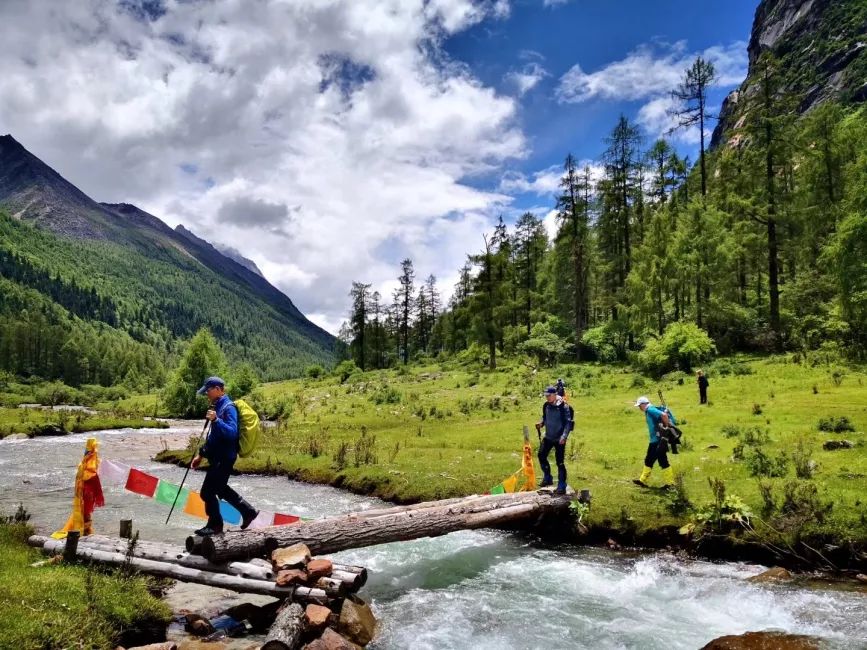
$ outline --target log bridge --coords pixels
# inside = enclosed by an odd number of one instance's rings
[[[304,639],[321,634],[322,647],[336,647],[341,632],[363,647],[374,635],[375,619],[369,607],[355,595],[367,581],[367,569],[311,557],[315,555],[331,554],[348,549],[442,535],[464,529],[513,527],[567,514],[572,497],[542,490],[535,492],[474,496],[364,511],[294,524],[244,531],[230,531],[214,537],[188,537],[185,548],[128,537],[131,533],[130,521],[122,521],[120,538],[95,535],[81,538],[74,530],[65,541],[34,534],[28,543],[66,561],[81,560],[122,566],[134,571],[241,592],[271,596],[284,602],[275,618],[263,649],[296,650]]]
[[[270,560],[275,550],[303,543],[313,556],[330,554],[349,549],[443,535],[460,530],[505,527],[536,523],[548,517],[566,515],[571,496],[557,495],[547,489],[539,491],[492,495],[479,495],[362,511],[300,523],[244,531],[236,530],[212,537],[191,537],[186,540],[186,549],[140,539],[132,545],[125,539],[94,535],[80,539],[76,556],[96,562],[127,565],[141,572],[244,592],[317,602],[356,591],[365,583],[367,572],[363,568],[334,565],[335,574],[327,581],[305,586],[282,587],[275,584],[276,571]],[[30,538],[31,545],[41,547],[47,554],[63,554],[67,542],[36,535]]]

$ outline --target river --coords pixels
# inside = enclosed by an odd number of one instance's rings
[[[837,648],[867,648],[867,592],[813,581],[809,586],[751,584],[744,579],[764,569],[755,565],[681,560],[665,554],[628,554],[581,547],[547,548],[520,536],[494,531],[465,531],[441,537],[343,552],[335,556],[344,562],[365,565],[372,574],[361,595],[371,601],[383,627],[370,649],[548,649],[587,648],[696,649],[718,636],[770,629],[820,636]],[[177,483],[184,470],[149,460],[164,442],[172,446],[183,445],[197,424],[175,422],[169,430],[125,430],[17,441],[0,441],[0,512],[11,513],[20,502],[30,511],[33,525],[48,532],[62,525],[68,515],[75,469],[87,436],[100,438],[102,457],[121,461]],[[311,486],[276,477],[246,476],[233,478],[232,484],[255,505],[274,511],[316,517],[384,505],[380,501],[324,486]],[[95,512],[96,531],[115,535],[120,518],[132,518],[144,538],[182,544],[187,534],[202,522],[179,512],[165,525],[166,507],[115,487],[105,487],[107,506]],[[237,597],[225,594],[216,599],[209,588],[180,586],[169,598],[171,604],[230,602]],[[189,483],[198,490],[202,475],[192,473]]]

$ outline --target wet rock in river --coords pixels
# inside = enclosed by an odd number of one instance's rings
[[[818,650],[821,646],[820,640],[814,637],[769,631],[750,632],[740,635],[729,635],[718,638],[705,645],[701,650]]]
[[[376,619],[370,607],[360,599],[356,597],[350,597],[345,599],[341,608],[339,617],[338,630],[353,641],[363,646],[367,645],[373,639],[376,629]]]
[[[304,650],[358,650],[361,648],[330,628],[324,631],[321,637],[304,646]]]
[[[759,583],[792,581],[793,575],[787,570],[781,567],[773,567],[757,575],[751,577],[747,579],[750,582]]]

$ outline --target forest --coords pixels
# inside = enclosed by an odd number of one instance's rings
[[[647,143],[637,125],[621,115],[603,142],[598,166],[580,166],[570,154],[565,155],[556,210],[557,234],[550,242],[540,214],[524,213],[510,228],[501,217],[492,233],[479,233],[480,249],[466,259],[450,302],[443,306],[434,276],[417,283],[411,258],[401,262],[398,288],[389,301],[362,281],[352,283],[350,315],[340,334],[356,364],[363,369],[388,367],[421,356],[468,354],[496,367],[498,355],[529,354],[543,364],[587,360],[631,360],[646,372],[657,375],[676,368],[685,370],[717,353],[790,351],[798,355],[863,359],[867,348],[867,121],[865,110],[826,101],[801,116],[787,85],[787,70],[769,53],[764,53],[752,72],[752,92],[739,104],[737,118],[721,146],[710,149],[704,135],[717,117],[708,109],[708,91],[717,76],[713,64],[698,57],[671,94],[679,101],[674,130],[697,129],[700,147],[697,162],[681,157],[666,138]]]

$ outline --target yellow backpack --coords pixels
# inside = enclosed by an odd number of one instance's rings
[[[239,442],[239,456],[244,457],[250,456],[254,451],[257,444],[260,431],[260,422],[258,414],[248,403],[243,400],[235,400],[234,403],[238,412]]]

